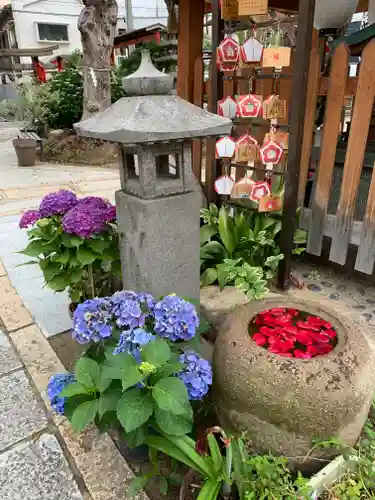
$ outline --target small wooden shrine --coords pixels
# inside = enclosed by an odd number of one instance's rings
[[[327,38],[325,32],[314,30],[314,17],[319,0],[275,0],[261,1],[227,0],[207,2],[203,0],[179,0],[178,71],[177,91],[179,96],[199,106],[207,105],[209,111],[233,118],[233,133],[227,137],[195,142],[193,146],[193,171],[202,184],[208,201],[228,200],[231,204],[257,203],[257,210],[265,212],[280,212],[282,223],[281,251],[286,256],[280,267],[279,286],[285,288],[289,280],[294,231],[297,223],[297,208],[303,205],[315,129],[315,119],[318,96],[327,96],[328,106],[325,113],[326,136],[331,130],[330,154],[326,143],[322,152],[334,168],[335,154],[345,96],[353,82],[348,76],[348,61],[339,75],[343,86],[342,97],[332,116],[332,85],[337,86],[334,68],[324,77],[322,71]],[[315,236],[319,232],[318,241],[327,235],[332,238],[331,261],[345,264],[348,246],[351,241],[350,226],[354,221],[353,203],[357,192],[349,193],[350,185],[344,185],[344,179],[349,182],[351,175],[347,156],[337,216],[329,230],[327,225],[333,216],[326,214],[332,178],[327,178],[324,204],[319,199],[319,192],[314,193],[312,204],[315,208],[303,214],[304,227],[310,231],[310,221],[315,224]],[[258,47],[252,31],[261,25],[280,32],[280,25],[285,21],[291,23],[294,32],[298,22],[297,38],[289,46],[280,37],[278,42],[265,43],[263,48]],[[212,55],[208,80],[204,81],[207,70],[202,61],[203,33],[205,14],[211,11]],[[375,247],[375,229],[368,236],[368,226],[363,225],[362,239],[368,250],[359,250],[359,270],[372,270],[375,260],[375,255],[369,254],[369,237]],[[365,145],[359,146],[358,137],[368,125],[367,120],[360,130],[351,130],[350,144],[359,154],[354,186],[358,186],[362,155]],[[251,15],[247,9],[263,6],[265,15],[271,10],[278,11],[274,17]],[[273,186],[280,184],[281,177],[284,188],[283,200],[274,195]],[[357,12],[367,11],[368,1],[358,1]],[[366,106],[372,108],[373,87],[368,87],[370,99]],[[360,105],[359,101],[354,108],[353,119],[358,129],[356,117]],[[365,82],[366,67],[361,73]],[[322,185],[323,173],[317,183]],[[354,83],[359,85],[360,74]],[[238,10],[231,13],[234,4]],[[349,20],[355,6],[347,16]],[[322,251],[321,245],[314,253]],[[241,40],[235,33],[242,33]],[[324,212],[318,212],[321,204]],[[310,237],[310,248],[314,247]]]

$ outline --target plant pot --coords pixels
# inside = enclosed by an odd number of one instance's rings
[[[222,427],[238,432],[245,431],[254,452],[282,455],[293,458],[292,464],[304,472],[315,473],[321,466],[321,458],[329,460],[335,457],[335,450],[317,447],[309,454],[315,440],[327,440],[334,436],[349,446],[355,445],[367,418],[375,388],[375,350],[365,333],[365,326],[356,324],[351,320],[350,311],[340,310],[328,301],[317,301],[274,294],[268,298],[236,308],[225,320],[215,344],[213,363],[213,398]],[[260,312],[277,307],[294,308],[322,318],[331,323],[338,336],[338,344],[329,354],[308,359],[285,358],[269,352],[251,339],[248,329],[250,321]]]
[[[119,450],[122,456],[127,460],[138,463],[142,463],[149,460],[149,447],[146,445],[142,445],[134,448],[130,448],[122,439],[118,439],[117,442]]]
[[[13,139],[13,145],[15,149],[18,161],[19,166],[25,167],[28,166],[34,166],[36,162],[37,145],[37,141],[32,139]]]

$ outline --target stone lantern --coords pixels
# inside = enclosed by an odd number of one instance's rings
[[[200,279],[200,250],[199,235],[202,194],[200,186],[192,171],[191,138],[225,135],[231,131],[232,124],[231,120],[210,113],[172,94],[173,77],[159,71],[153,66],[148,52],[144,50],[139,70],[122,80],[127,95],[102,112],[74,126],[78,134],[119,144],[121,151],[120,173],[122,189],[115,194],[118,217],[124,288],[129,290],[146,291],[157,296],[173,293],[193,298],[199,298]]]

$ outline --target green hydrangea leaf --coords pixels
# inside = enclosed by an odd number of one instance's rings
[[[148,363],[156,367],[161,366],[169,360],[171,356],[171,352],[170,348],[168,344],[164,339],[158,339],[146,345],[142,348],[141,357],[143,361]]]
[[[188,396],[186,388],[183,382],[179,379],[175,377],[168,377],[158,381],[154,386],[152,390],[152,395],[160,409],[171,412],[176,415],[181,415],[185,413],[188,402]]]
[[[97,413],[98,405],[98,400],[88,401],[83,403],[76,408],[72,415],[71,420],[71,424],[74,431],[79,432],[89,425],[94,419]]]
[[[148,421],[152,414],[154,409],[154,406],[152,398],[150,394],[142,392],[138,389],[132,389],[125,392],[122,396],[118,404],[117,411],[117,416],[125,431],[126,432],[130,432],[136,429]]]
[[[96,389],[100,381],[101,376],[101,372],[100,367],[98,363],[92,359],[86,357],[82,357],[76,362],[75,372],[75,376],[77,381],[81,384],[90,389]]]

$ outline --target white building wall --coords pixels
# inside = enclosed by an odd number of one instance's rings
[[[12,0],[12,7],[16,33],[18,48],[38,48],[53,44],[53,41],[40,41],[38,34],[37,23],[58,24],[63,24],[68,26],[68,42],[62,41],[56,42],[60,46],[55,55],[64,54],[69,54],[76,50],[81,50],[81,45],[80,34],[77,27],[77,23],[79,15],[83,7],[81,0]],[[133,0],[133,6],[134,28],[137,29],[157,23],[167,24],[167,10],[165,6],[164,0]],[[119,9],[119,27],[123,27],[123,22],[125,18],[125,0],[117,0]],[[30,63],[30,58],[21,58],[22,63]],[[52,58],[49,56],[44,58],[39,58],[43,61],[47,61]]]

